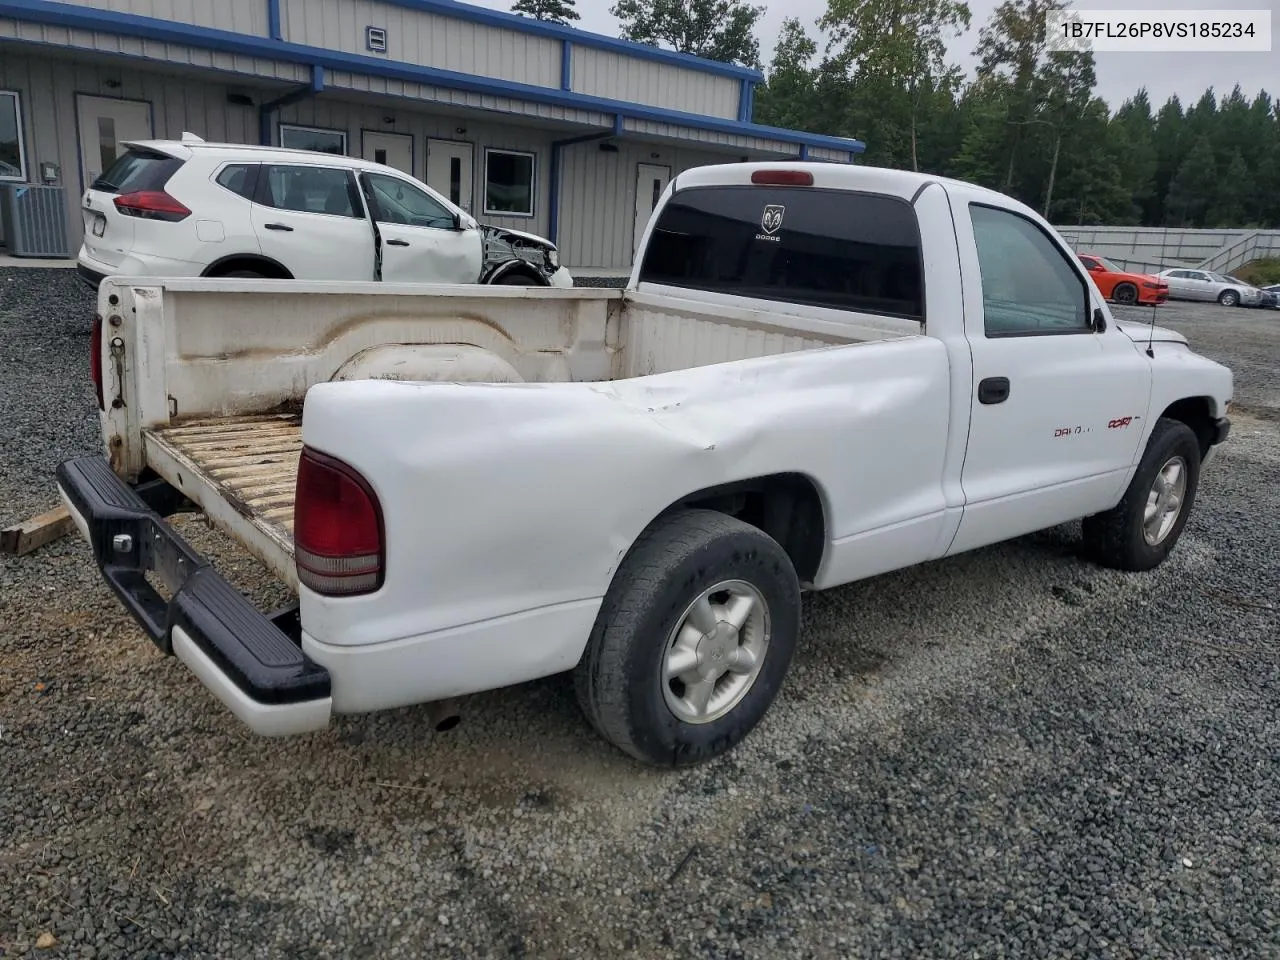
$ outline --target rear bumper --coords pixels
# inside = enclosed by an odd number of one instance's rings
[[[182,498],[162,479],[133,489],[114,474],[105,458],[90,455],[65,462],[57,468],[57,485],[75,523],[92,547],[95,562],[117,597],[162,652],[178,656],[226,707],[258,734],[275,737],[325,728],[332,712],[330,672],[302,653],[296,608],[270,617],[258,611],[162,518],[176,511]],[[173,598],[167,601],[146,579],[148,572],[161,580]]]
[[[76,268],[78,277],[96,291],[104,278],[105,274],[86,266],[83,262],[78,262]]]

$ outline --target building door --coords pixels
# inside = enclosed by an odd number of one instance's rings
[[[650,218],[670,180],[670,167],[663,165],[639,164],[635,202],[635,217],[633,239],[633,257],[640,247],[640,243]]]
[[[426,175],[427,184],[446,197],[453,203],[468,213],[472,212],[472,177],[474,150],[473,145],[467,142],[430,139],[427,146],[428,152]]]
[[[151,104],[145,101],[125,100],[79,95],[77,100],[82,186],[82,190],[88,188],[117,158],[121,152],[121,142],[150,139],[152,135]]]
[[[411,135],[405,134],[365,131],[362,136],[363,159],[392,167],[410,176],[414,176],[413,165],[413,139]]]

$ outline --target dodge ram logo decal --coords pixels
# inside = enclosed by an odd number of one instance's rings
[[[782,224],[785,211],[784,205],[766,205],[763,212],[761,223],[762,228],[766,234],[772,234],[776,233]]]

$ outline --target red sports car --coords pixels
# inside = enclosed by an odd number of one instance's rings
[[[1099,255],[1078,253],[1078,258],[1083,264],[1104,298],[1121,305],[1150,304],[1164,304],[1168,298],[1168,283],[1157,276],[1126,272]]]

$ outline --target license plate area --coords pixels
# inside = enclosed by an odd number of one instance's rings
[[[155,575],[172,595],[177,593],[196,569],[202,565],[200,558],[176,535],[162,533],[154,523],[140,525],[140,536],[147,537],[149,541],[139,545],[144,569]]]
[[[106,218],[101,214],[96,212],[92,214],[93,220],[91,227],[92,235],[99,238],[104,235],[106,224]]]

